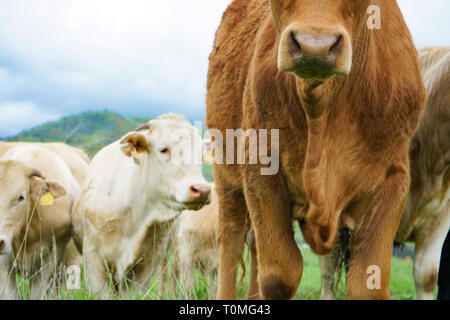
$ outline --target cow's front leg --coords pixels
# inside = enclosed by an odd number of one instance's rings
[[[13,269],[11,269],[10,257],[6,255],[0,255],[0,300],[14,300],[18,299],[18,294],[15,283],[14,283],[16,271]]]
[[[109,298],[110,289],[108,283],[108,271],[106,267],[105,262],[95,250],[93,249],[84,241],[83,248],[83,255],[85,274],[86,284],[86,288],[90,293],[94,293],[100,295],[99,298]]]
[[[245,194],[255,235],[258,258],[258,276],[260,292],[265,299],[279,300],[292,298],[295,294],[301,279],[303,266],[301,253],[295,241],[292,223],[291,204],[286,188],[279,175],[273,176],[261,176],[257,170],[248,169],[245,184]]]
[[[244,196],[240,190],[236,190],[231,187],[225,188],[217,183],[216,188],[219,201],[219,214],[218,233],[217,237],[219,256],[219,278],[217,299],[222,300],[232,300],[237,299],[237,271],[239,263],[242,257],[246,234],[248,230],[247,219],[247,209]]]
[[[449,204],[443,212],[432,218],[416,232],[415,240],[414,276],[416,285],[417,299],[422,300],[432,300],[434,297],[434,292],[437,284],[441,254],[444,242],[449,229],[450,218],[447,213],[450,208]]]
[[[395,236],[403,209],[409,186],[409,175],[407,165],[390,168],[384,181],[367,201],[364,207],[365,212],[359,212],[355,215],[356,227],[351,233],[350,246],[350,266],[347,278],[347,299],[390,299],[390,272],[392,249]]]

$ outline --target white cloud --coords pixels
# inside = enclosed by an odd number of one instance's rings
[[[231,0],[178,0],[166,1],[144,0],[0,0],[0,101],[28,101],[51,115],[65,115],[86,110],[107,108],[123,114],[153,116],[166,111],[179,112],[198,119],[204,116],[208,57],[211,51],[215,33],[223,12]],[[450,26],[447,16],[450,11],[450,0],[398,0],[418,47],[433,44],[450,45],[450,39],[447,34]],[[25,127],[18,124],[15,130],[10,124],[7,131],[17,131]],[[0,132],[5,132],[3,119],[0,119]]]
[[[46,111],[39,108],[29,101],[24,101],[22,102],[0,102],[0,137],[4,137],[9,136],[17,132],[18,130],[27,129],[47,121],[58,119],[61,115],[49,113]]]
[[[117,94],[123,92],[123,96],[133,87],[138,89],[142,78],[150,78],[159,86],[137,92],[145,97],[157,97],[170,103],[188,103],[203,107],[208,56],[212,48],[215,30],[219,23],[222,12],[229,1],[220,0],[164,1],[133,0],[129,1],[89,0],[54,0],[5,0],[0,3],[0,45],[8,50],[15,59],[23,63],[28,70],[45,77],[48,81],[78,89],[92,90],[110,88]]]

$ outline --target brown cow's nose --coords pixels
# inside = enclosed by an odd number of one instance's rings
[[[335,75],[340,74],[349,75],[352,62],[352,52],[350,38],[345,28],[340,26],[328,27],[306,26],[295,23],[288,26],[282,34],[279,51],[278,64],[279,70],[285,72],[292,72],[297,76],[303,79],[307,79],[314,78],[322,81],[330,78]]]
[[[198,184],[190,186],[189,194],[190,202],[204,202],[208,200],[211,192],[211,189],[209,185],[203,184]]]
[[[323,64],[332,65],[339,55],[342,48],[342,36],[338,35],[324,34],[315,35],[307,33],[300,33],[292,32],[289,38],[289,45],[290,51],[293,57],[297,62]]]

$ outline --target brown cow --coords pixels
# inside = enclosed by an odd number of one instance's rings
[[[415,242],[414,275],[418,299],[433,299],[438,276],[439,261],[443,245],[450,226],[450,81],[450,47],[431,47],[419,50],[419,56],[422,66],[422,71],[428,95],[427,106],[419,127],[412,141],[411,148],[411,188],[395,239],[398,243],[409,242]],[[333,299],[334,275],[339,260],[335,258],[341,256],[342,246],[337,246],[332,254],[321,258],[322,274],[322,299]]]
[[[210,59],[207,101],[207,125],[225,134],[227,129],[279,129],[279,148],[268,146],[270,153],[279,153],[280,169],[276,175],[262,175],[260,170],[266,165],[236,165],[215,163],[215,180],[220,204],[218,237],[219,253],[219,299],[236,299],[236,269],[242,255],[245,237],[248,230],[247,211],[255,233],[259,270],[258,275],[260,294],[267,299],[286,299],[294,296],[302,275],[302,257],[294,238],[291,219],[294,208],[303,219],[301,225],[304,236],[316,254],[326,254],[332,250],[339,225],[351,229],[351,270],[348,276],[347,297],[352,299],[363,298],[386,299],[390,297],[389,290],[391,248],[407,194],[410,180],[408,157],[409,144],[421,116],[425,100],[425,93],[416,51],[396,0],[369,1],[325,0],[234,0],[224,14]],[[367,27],[367,8],[374,3],[378,4],[383,18],[382,31]],[[380,288],[373,290],[367,284],[367,270],[374,264],[380,269]],[[228,143],[224,143],[222,152],[226,152]]]

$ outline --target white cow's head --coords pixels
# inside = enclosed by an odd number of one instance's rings
[[[24,236],[32,215],[40,204],[42,197],[50,197],[50,201],[65,195],[66,191],[62,186],[55,182],[45,180],[39,172],[28,167],[21,162],[13,160],[2,160],[0,163],[0,255],[9,254],[12,249],[12,244]]]
[[[147,192],[154,194],[170,208],[180,211],[187,209],[199,209],[210,202],[211,188],[202,175],[202,166],[203,144],[199,130],[191,125],[183,116],[174,114],[166,114],[143,125],[134,132],[129,133],[121,139],[121,150],[127,156],[138,166],[142,167],[143,178],[147,180]]]

